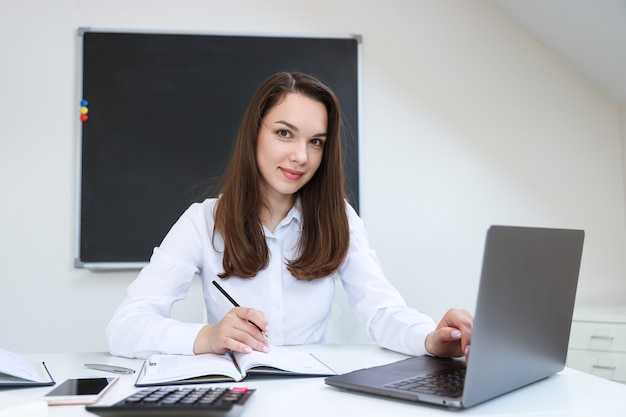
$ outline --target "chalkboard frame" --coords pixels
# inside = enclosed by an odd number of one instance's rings
[[[344,158],[349,201],[359,212],[359,162],[361,37],[357,35],[327,36],[208,33],[114,30],[78,28],[78,98],[77,227],[75,267],[93,270],[139,269],[146,265],[152,252],[180,215],[191,203],[207,196],[203,191],[217,184],[229,156],[243,111],[254,91],[263,79],[277,71],[303,71],[315,75],[331,86],[341,101],[344,112]],[[180,159],[203,155],[202,164],[206,162],[207,149],[195,149],[199,136],[221,144],[220,158],[210,160],[214,171],[192,178],[178,178],[178,174],[194,164],[164,168],[183,148],[186,152]],[[165,141],[182,131],[174,147],[158,150],[157,142],[166,131],[170,133]],[[223,122],[221,136],[213,139],[205,121],[212,113],[211,129]],[[196,52],[196,47],[205,52],[204,48],[213,48],[209,68],[205,56]],[[207,88],[213,93],[220,86],[226,86],[226,92],[219,92],[205,101]],[[169,181],[172,176],[179,184],[168,184],[175,190],[164,190],[161,181]],[[175,204],[162,216],[153,208]],[[221,75],[212,73],[205,76],[198,69],[222,71]],[[181,73],[192,78],[196,84],[186,85]],[[176,84],[163,82],[162,74],[168,74]],[[231,49],[237,45],[244,53],[233,56]],[[202,56],[203,66],[195,67],[198,56]],[[173,126],[160,125],[167,118]],[[150,114],[148,124],[142,112]],[[230,72],[234,67],[245,73]],[[134,228],[145,221],[142,230]],[[168,103],[154,107],[155,102]],[[163,48],[156,53],[151,48]]]

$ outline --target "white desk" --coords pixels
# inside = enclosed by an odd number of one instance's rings
[[[243,416],[253,417],[364,416],[445,416],[449,417],[460,411],[417,404],[341,390],[324,384],[323,378],[285,378],[263,379],[257,377],[238,384],[219,384],[227,386],[244,386],[257,389]],[[571,369],[567,369],[549,378],[469,409],[459,412],[468,416],[544,416],[575,417],[626,416],[626,386]],[[396,361],[405,356],[370,345],[328,345],[324,346],[302,346],[294,348],[311,352],[340,373]],[[107,353],[71,353],[67,354],[30,354],[24,356],[35,361],[45,361],[57,384],[70,377],[109,376],[114,374],[83,368],[84,363],[104,363],[129,367],[139,371],[142,361],[111,356]],[[99,404],[111,404],[138,390],[134,385],[137,374],[121,376],[118,382],[105,396]],[[50,406],[47,413],[51,417],[96,416],[84,410],[84,405],[68,406]],[[42,397],[51,387],[9,390],[10,393],[32,397]]]

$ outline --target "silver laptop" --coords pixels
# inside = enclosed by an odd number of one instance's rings
[[[463,359],[449,359],[426,356],[413,357],[390,364],[325,378],[326,384],[351,390],[412,401],[424,402],[459,408],[467,408],[545,378],[564,369],[585,232],[575,230],[498,226],[491,226],[487,234],[468,363]]]

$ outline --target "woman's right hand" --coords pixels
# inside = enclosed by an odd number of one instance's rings
[[[226,314],[220,322],[214,325],[206,325],[202,327],[195,340],[193,350],[195,354],[210,353],[224,354],[229,351],[245,353],[250,353],[254,350],[264,352],[269,352],[269,344],[267,338],[267,333],[269,330],[269,326],[262,312],[246,307],[234,307]]]

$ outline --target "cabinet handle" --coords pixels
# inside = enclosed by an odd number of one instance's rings
[[[616,368],[616,366],[612,365],[602,365],[594,364],[593,363],[592,368],[598,369],[611,370],[615,370]]]
[[[590,338],[593,339],[611,340],[615,339],[614,338],[614,336],[610,335],[591,335]]]

